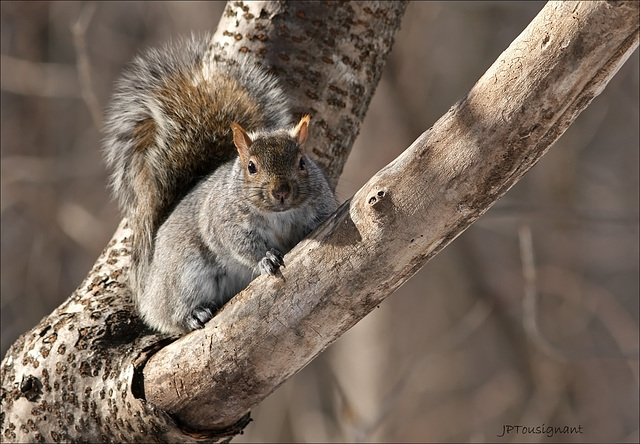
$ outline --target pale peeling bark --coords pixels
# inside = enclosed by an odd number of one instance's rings
[[[550,2],[488,70],[463,100],[453,106],[434,126],[419,137],[400,157],[379,172],[323,225],[286,256],[281,278],[261,276],[229,303],[202,331],[197,331],[158,351],[144,368],[145,398],[194,427],[226,427],[241,417],[375,307],[479,217],[531,168],[607,83],[638,45],[638,2],[583,2]]]
[[[129,230],[123,223],[85,280],[69,299],[11,346],[2,362],[0,430],[3,442],[175,442],[213,441],[227,439],[239,433],[249,421],[247,409],[222,431],[218,422],[185,423],[179,426],[171,415],[144,400],[144,390],[151,383],[142,380],[142,366],[154,351],[166,345],[171,340],[147,331],[134,313],[126,277],[129,264]],[[296,114],[310,113],[313,117],[310,140],[314,156],[324,168],[335,186],[381,74],[383,65],[407,2],[234,2],[229,3],[213,39],[215,56],[228,57],[237,52],[253,52],[257,61],[271,68],[283,79],[285,88],[294,100]],[[214,408],[212,419],[234,402],[232,397]],[[183,349],[184,356],[197,356],[208,351]],[[182,372],[179,368],[172,368],[172,375]],[[203,390],[212,385],[206,381]]]

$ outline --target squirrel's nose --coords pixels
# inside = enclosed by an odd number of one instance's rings
[[[272,194],[275,199],[283,203],[289,196],[290,194],[290,186],[287,184],[282,184],[276,188],[272,190]]]

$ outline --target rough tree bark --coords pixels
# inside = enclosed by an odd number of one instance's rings
[[[185,429],[202,438],[230,436],[245,425],[248,411],[358,321],[472,223],[529,170],[605,85],[639,44],[638,2],[550,2],[473,87],[469,94],[420,137],[401,156],[377,174],[314,233],[286,256],[281,278],[259,278],[223,308],[205,328],[166,345],[159,337],[145,333],[122,296],[127,292],[123,271],[129,263],[125,228],[119,231],[83,284],[71,298],[31,332],[20,338],[8,353],[2,366],[3,438],[10,440],[138,440],[185,441]],[[326,23],[313,24],[312,8],[276,4],[279,11],[247,9],[239,16],[229,9],[227,34],[229,52],[239,41],[279,68],[302,58],[299,76],[293,68],[287,81],[302,110],[311,105],[322,123],[312,136],[327,143],[316,153],[334,181],[343,166],[333,161],[354,138],[376,82],[392,32],[381,38],[404,8],[393,2],[373,6],[358,2],[334,4],[330,13],[341,7],[361,9],[326,34]],[[305,48],[324,36],[335,46],[325,52]],[[323,35],[294,32],[291,20]],[[346,51],[354,40],[353,48],[370,59],[354,58]],[[242,29],[245,20],[257,25],[252,33]],[[203,430],[226,429],[218,435],[207,435]],[[332,68],[328,70],[313,71],[324,63]],[[370,68],[373,87],[364,77]],[[379,42],[363,49],[362,42]],[[350,35],[362,28],[363,35]]]

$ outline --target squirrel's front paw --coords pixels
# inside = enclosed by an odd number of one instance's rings
[[[214,316],[214,311],[210,307],[204,306],[197,306],[186,319],[186,326],[189,331],[191,331],[204,328],[206,322],[210,320]]]
[[[278,250],[274,249],[269,249],[264,258],[261,259],[259,263],[259,268],[262,274],[275,275],[278,270],[280,266],[284,266],[283,255]]]

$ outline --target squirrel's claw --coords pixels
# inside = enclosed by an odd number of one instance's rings
[[[213,316],[214,312],[210,307],[202,306],[197,306],[186,319],[186,326],[190,331],[204,328],[206,322],[210,320]]]
[[[280,266],[285,267],[282,253],[275,249],[271,249],[266,252],[265,257],[261,259],[258,265],[261,272],[263,274],[274,276],[277,272]]]

